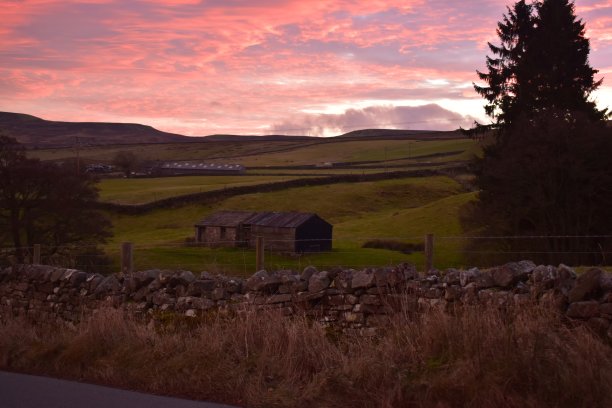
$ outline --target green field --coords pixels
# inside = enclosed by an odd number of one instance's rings
[[[193,193],[218,190],[234,187],[285,181],[297,178],[289,176],[198,176],[151,178],[136,178],[128,179],[124,178],[104,179],[99,183],[101,201],[123,204],[140,204],[159,200],[165,198]]]
[[[419,242],[425,234],[430,232],[447,236],[460,234],[457,216],[460,207],[472,198],[473,194],[465,194],[459,184],[448,177],[439,177],[394,179],[374,182],[348,183],[320,186],[294,188],[276,192],[250,194],[231,197],[213,205],[190,205],[178,208],[157,210],[139,216],[113,215],[114,238],[107,246],[107,251],[118,257],[119,243],[126,241],[134,242],[136,248],[135,261],[138,268],[178,268],[219,271],[231,274],[249,274],[253,272],[254,254],[252,250],[238,249],[216,249],[184,247],[185,238],[193,236],[195,223],[212,212],[221,209],[264,211],[292,211],[315,212],[334,225],[334,249],[331,253],[289,256],[266,254],[266,266],[273,268],[300,268],[308,264],[322,266],[347,266],[358,267],[409,262],[422,264],[422,255],[418,253],[410,255],[388,250],[360,248],[365,241],[374,238],[390,238],[407,242]],[[439,253],[438,266],[444,267],[460,263],[459,242],[455,240],[447,246],[447,253]]]
[[[436,234],[436,266],[440,268],[463,265],[461,230],[458,219],[461,208],[476,196],[455,180],[469,180],[470,175],[458,175],[453,179],[441,175],[433,177],[391,179],[299,187],[278,191],[236,195],[208,204],[189,204],[170,208],[153,210],[140,215],[109,214],[112,220],[114,237],[104,247],[118,267],[120,243],[128,241],[135,244],[135,265],[137,269],[160,268],[221,272],[232,275],[249,275],[254,272],[255,257],[254,250],[190,247],[185,242],[194,235],[194,224],[211,213],[222,210],[279,211],[315,212],[334,225],[333,252],[286,256],[266,253],[265,262],[267,269],[289,268],[298,269],[310,264],[323,268],[342,266],[354,268],[410,262],[423,266],[422,253],[406,254],[390,250],[361,248],[366,241],[374,239],[389,239],[409,243],[420,243],[427,232]],[[101,201],[121,204],[143,204],[174,196],[311,177],[344,174],[362,175],[402,170],[442,168],[460,163],[478,154],[481,145],[470,139],[433,140],[410,140],[406,139],[374,140],[357,140],[208,142],[181,144],[145,145],[81,148],[78,155],[86,162],[110,162],[118,150],[132,150],[141,160],[201,160],[244,164],[247,168],[246,174],[233,176],[201,176],[127,179],[122,178],[104,179],[99,184]],[[76,152],[72,149],[34,150],[31,155],[52,160],[74,157]],[[351,164],[348,168],[323,167],[309,168],[326,162]]]
[[[266,142],[207,142],[153,145],[133,145],[105,147],[81,147],[78,153],[80,158],[88,162],[111,162],[116,153],[123,150],[132,152],[142,160],[200,160],[238,163],[249,167],[313,165],[326,162],[381,161],[409,158],[418,158],[418,156],[456,151],[464,151],[464,157],[459,154],[455,160],[469,156],[479,148],[477,142],[469,139],[435,140],[428,141],[418,140],[323,140],[318,142]],[[28,155],[46,160],[59,160],[76,157],[76,149],[64,149],[33,150]]]

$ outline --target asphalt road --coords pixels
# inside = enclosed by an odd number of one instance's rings
[[[0,372],[0,408],[138,408],[237,408],[226,405],[157,396],[83,383],[28,375]]]

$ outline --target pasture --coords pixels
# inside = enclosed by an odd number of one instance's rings
[[[433,232],[437,236],[435,265],[440,268],[463,265],[461,230],[459,216],[462,207],[476,196],[467,190],[463,181],[470,178],[468,174],[454,174],[452,178],[442,174],[438,176],[391,178],[374,181],[336,182],[326,185],[289,188],[279,191],[265,191],[221,197],[206,204],[185,204],[170,208],[152,210],[139,215],[109,213],[113,224],[113,238],[103,247],[113,260],[115,269],[119,265],[119,243],[132,242],[135,246],[134,261],[137,269],[155,268],[205,270],[233,275],[249,275],[255,271],[255,251],[244,249],[189,247],[189,240],[194,236],[194,223],[217,210],[282,211],[315,212],[334,225],[333,251],[327,253],[292,255],[266,253],[265,264],[268,269],[288,268],[299,269],[309,264],[324,268],[340,266],[357,268],[410,262],[422,266],[423,254],[418,252],[409,254],[387,249],[362,248],[364,243],[373,239],[385,239],[416,244],[421,243],[425,234]],[[441,169],[464,162],[480,151],[480,143],[469,139],[448,139],[416,137],[395,139],[341,138],[299,141],[214,141],[176,144],[88,147],[79,149],[79,157],[85,162],[110,162],[118,150],[131,150],[142,160],[200,160],[242,164],[248,168],[246,174],[227,176],[191,176],[158,178],[104,179],[99,183],[101,201],[118,204],[139,205],[177,196],[201,192],[220,191],[234,187],[260,185],[309,177],[328,177],[346,174],[362,175],[402,170]],[[72,149],[32,150],[31,155],[50,160],[58,160],[74,157],[76,152]],[[317,167],[324,163],[332,163],[331,167]]]

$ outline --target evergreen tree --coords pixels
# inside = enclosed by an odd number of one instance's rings
[[[545,262],[600,263],[606,248],[610,249],[612,242],[606,237],[612,229],[612,217],[608,216],[612,203],[612,174],[608,164],[612,151],[612,129],[605,125],[606,110],[598,110],[589,97],[601,83],[594,78],[597,71],[588,64],[589,41],[585,36],[585,24],[576,17],[573,2],[566,0],[545,0],[529,6],[523,1],[518,1],[498,25],[498,32],[502,45],[489,47],[498,58],[487,58],[488,73],[477,73],[488,85],[475,88],[487,101],[487,113],[495,120],[496,136],[494,142],[485,148],[483,158],[475,160],[476,184],[480,191],[478,200],[463,218],[464,227],[485,236],[498,236],[496,240],[471,242],[480,252],[483,247],[512,254],[510,258],[526,256]],[[521,238],[525,236],[541,236],[538,240]]]
[[[488,43],[489,50],[493,53],[493,57],[487,56],[486,64],[488,72],[477,72],[480,79],[486,82],[487,86],[474,85],[476,91],[488,101],[485,107],[486,114],[495,119],[497,125],[502,126],[512,121],[515,115],[516,107],[520,107],[520,101],[521,89],[524,85],[522,74],[524,70],[521,64],[525,59],[528,42],[534,30],[534,21],[532,15],[532,6],[521,0],[515,4],[512,9],[508,8],[508,14],[503,16],[503,20],[498,23],[497,33],[501,41],[499,46]]]
[[[588,56],[590,51],[589,41],[585,36],[585,24],[576,17],[574,2],[566,0],[545,0],[537,4],[536,29],[528,47],[528,59],[529,64],[527,68],[531,95],[529,101],[524,110],[535,117],[548,109],[566,115],[570,113],[582,112],[592,119],[597,120],[605,119],[606,111],[597,110],[594,102],[589,100],[590,94],[600,86],[602,80],[597,81],[593,78],[598,71],[589,66]]]
[[[591,94],[602,83],[593,79],[597,71],[589,65],[588,56],[590,48],[589,41],[585,36],[585,24],[576,18],[574,3],[567,0],[546,0],[530,5],[521,0],[513,6],[498,24],[497,33],[501,42],[499,46],[488,44],[494,57],[487,57],[487,72],[476,72],[486,86],[474,85],[476,91],[488,101],[484,111],[495,121],[495,127],[503,131],[508,130],[520,116],[534,118],[548,110],[563,115],[573,112],[583,112],[593,119],[598,120],[606,117],[606,111],[600,111],[589,98]]]

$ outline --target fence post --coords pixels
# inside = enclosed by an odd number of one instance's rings
[[[33,247],[33,253],[32,264],[36,265],[40,265],[41,263],[41,245],[39,244],[34,244]]]
[[[434,244],[434,235],[432,234],[427,234],[425,238],[425,272],[427,272],[433,269]]]
[[[133,272],[133,244],[130,242],[125,242],[121,244],[121,274],[129,273]]]
[[[259,271],[264,269],[264,241],[263,237],[259,236],[260,237],[256,237],[256,271]]]

